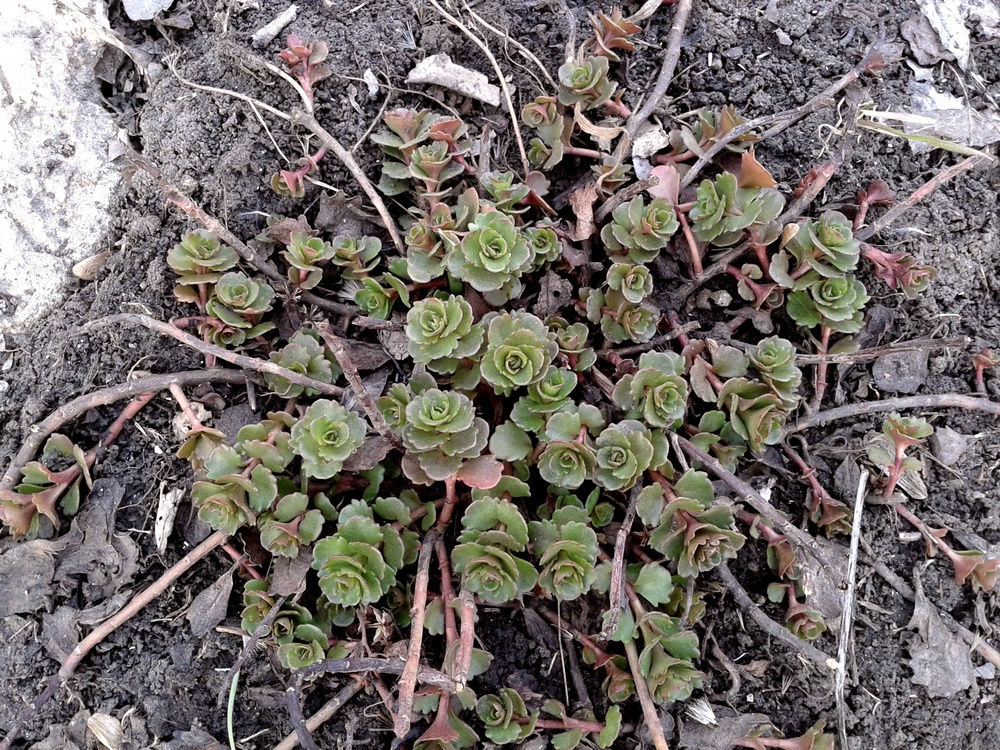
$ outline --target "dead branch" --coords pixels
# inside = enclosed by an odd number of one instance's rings
[[[397,250],[405,255],[406,249],[395,222],[378,192],[359,165],[350,151],[343,147],[335,137],[322,127],[313,114],[299,110],[292,117],[292,122],[306,128],[319,138],[323,146],[332,151],[354,177],[378,213]]]
[[[330,659],[315,663],[296,672],[295,680],[300,684],[307,678],[325,673],[342,674],[372,672],[380,674],[402,675],[406,663],[402,659],[373,657],[361,658],[352,658]],[[417,682],[442,689],[450,693],[458,693],[458,686],[451,677],[437,670],[421,665],[417,672]]]
[[[242,368],[278,376],[321,393],[338,398],[343,394],[343,389],[338,386],[322,382],[287,369],[272,362],[242,355],[202,340],[171,325],[142,314],[132,313],[120,313],[92,321],[70,332],[72,336],[115,325],[142,326],[176,340],[204,354],[209,354]]]
[[[357,368],[354,364],[343,341],[330,330],[328,323],[324,321],[317,325],[316,329],[333,354],[344,373],[356,397],[361,404],[373,428],[391,444],[398,448],[403,448],[399,438],[392,432],[364,384]]]
[[[901,596],[908,601],[915,601],[916,596],[914,590],[899,576],[886,565],[879,560],[866,539],[862,536],[860,543],[866,552],[859,559],[874,570],[883,580]],[[980,655],[995,666],[1000,669],[1000,653],[980,636],[958,623],[947,611],[938,610],[941,619],[949,629],[961,636],[968,645],[977,650]]]
[[[896,204],[877,220],[853,235],[860,241],[865,241],[890,225],[911,207],[932,193],[939,187],[959,175],[976,167],[981,163],[989,161],[990,157],[983,155],[975,155],[967,158],[941,171],[916,190],[905,199]]]
[[[684,31],[692,8],[692,0],[679,0],[676,5],[672,24],[667,39],[667,45],[663,53],[663,62],[656,83],[640,108],[633,113],[626,123],[625,130],[628,137],[626,142],[632,141],[637,133],[664,96],[672,82],[680,54]]]
[[[786,426],[786,435],[798,432],[842,419],[863,417],[870,414],[915,409],[955,408],[985,412],[1000,417],[1000,404],[981,397],[956,394],[931,394],[887,399],[877,401],[861,402],[818,412],[799,420],[794,425]]]
[[[781,132],[808,115],[832,106],[834,97],[841,91],[860,77],[866,71],[880,67],[885,63],[881,49],[883,41],[880,37],[871,45],[862,59],[853,69],[802,105],[786,111],[753,119],[742,123],[713,143],[684,176],[680,183],[682,189],[691,184],[705,167],[730,143],[751,130],[768,125],[773,126],[761,135],[759,140],[764,140]]]
[[[418,560],[411,611],[411,627],[409,648],[399,684],[394,729],[397,738],[403,738],[409,732],[411,724],[411,714],[422,652],[422,644],[429,579],[429,571],[436,540],[441,532],[435,527],[426,535],[421,544]]]
[[[656,750],[669,750],[669,746],[666,740],[658,712],[650,694],[648,685],[641,671],[637,649],[634,641],[628,641],[624,645],[628,662],[635,686],[636,695],[640,703],[646,727],[649,732]]]
[[[622,609],[625,605],[624,592],[624,573],[626,547],[637,510],[637,503],[643,488],[643,483],[640,479],[632,488],[626,514],[616,536],[612,564],[610,584],[608,593],[609,601],[608,619],[598,637],[601,642],[607,642],[617,630]]]
[[[331,718],[350,700],[363,688],[364,684],[362,680],[355,678],[328,701],[310,717],[305,722],[306,729],[311,732],[316,731],[320,726]],[[298,731],[293,731],[282,740],[273,750],[294,750],[298,745]]]
[[[845,586],[844,575],[830,560],[812,537],[787,521],[783,515],[767,500],[754,489],[727,470],[713,457],[696,446],[685,438],[678,436],[678,441],[684,451],[692,458],[700,462],[762,515],[791,540],[806,550],[825,567],[838,586]]]
[[[172,384],[191,385],[209,382],[223,382],[236,384],[245,382],[245,374],[239,371],[216,368],[206,370],[188,371],[144,377],[82,395],[59,407],[43,420],[29,428],[27,437],[18,452],[12,459],[0,481],[0,489],[12,490],[24,466],[31,461],[46,439],[66,423],[81,416],[90,410],[147,392],[158,392],[166,389]]]
[[[822,668],[828,670],[837,667],[837,661],[810,644],[801,640],[788,630],[767,616],[752,600],[748,594],[729,569],[727,564],[724,563],[716,568],[720,579],[732,595],[737,604],[763,631],[783,644],[795,653],[800,654]]]
[[[938,349],[965,348],[972,341],[967,337],[959,337],[950,339],[920,339],[864,349],[853,353],[831,354],[796,354],[796,364],[816,364],[822,362],[841,364],[847,364],[870,361],[891,353],[918,351],[926,351]]]

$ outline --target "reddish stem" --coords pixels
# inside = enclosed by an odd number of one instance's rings
[[[695,277],[701,276],[704,272],[700,250],[689,225],[686,214],[682,212],[677,212],[677,216],[681,224],[682,230],[689,248],[692,270]]]
[[[454,475],[444,480],[446,489],[446,497],[437,521],[438,525],[442,528],[447,527],[453,514],[454,508],[457,502],[456,485],[457,480]]]
[[[600,161],[604,159],[604,154],[596,150],[571,146],[563,146],[563,154],[569,156],[574,156],[593,159]]]
[[[222,545],[222,549],[243,569],[246,574],[255,579],[260,580],[264,578],[253,563],[248,559],[246,555],[240,553],[232,544],[228,542]]]
[[[620,117],[623,119],[628,119],[632,113],[629,108],[619,101],[613,100],[609,100],[602,106],[611,114]]]
[[[441,592],[445,617],[445,630],[447,647],[460,640],[456,622],[455,611],[451,604],[455,597],[448,553],[444,540],[439,537],[435,542],[435,550],[438,558],[441,581]]]
[[[827,375],[829,362],[824,360],[817,363],[815,374],[815,390],[811,405],[814,410],[818,410],[821,405],[822,399],[826,389],[827,383]],[[831,328],[825,325],[821,327],[820,340],[817,350],[817,354],[824,355],[828,353],[830,339],[832,332]]]
[[[545,729],[561,731],[578,729],[588,733],[598,733],[602,731],[605,725],[599,722],[583,720],[570,717],[567,717],[563,720],[556,720],[538,719],[533,726],[538,729]]]

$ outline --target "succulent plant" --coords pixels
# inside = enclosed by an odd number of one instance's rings
[[[768,386],[763,383],[742,378],[733,378],[726,381],[718,396],[718,407],[727,409],[732,429],[746,442],[754,453],[759,453],[765,445],[772,445],[780,440],[783,427],[789,411],[784,401]]]
[[[309,496],[297,492],[286,495],[279,500],[272,511],[259,516],[257,523],[262,546],[274,555],[294,558],[298,556],[300,547],[310,545],[318,539],[325,519],[322,512],[316,508],[310,508]]]
[[[599,195],[607,197],[625,184],[628,180],[632,171],[631,165],[623,162],[619,159],[613,156],[604,158],[600,164],[592,165],[591,170],[595,176],[595,183]]]
[[[593,29],[596,49],[596,53],[615,61],[621,61],[616,50],[635,51],[635,45],[629,38],[641,32],[641,27],[625,18],[620,9],[614,7],[610,17],[601,11],[597,16],[591,16],[590,22]]]
[[[542,438],[546,445],[538,460],[538,470],[542,478],[553,486],[567,490],[575,490],[586,480],[591,478],[597,463],[596,449],[588,433],[592,430],[596,432],[604,426],[604,418],[596,408],[588,405],[581,405],[575,409],[558,412],[548,420]]]
[[[562,145],[567,135],[567,120],[562,113],[561,108],[555,97],[540,96],[527,105],[522,109],[521,116],[523,122],[537,131],[540,144],[551,146],[557,144]]]
[[[512,421],[526,431],[537,432],[543,428],[548,415],[560,410],[570,403],[570,397],[578,382],[576,374],[569,370],[550,365],[541,380],[528,386],[527,393],[518,400],[511,412]]]
[[[546,320],[546,325],[555,335],[557,345],[561,356],[565,356],[568,364],[575,372],[584,372],[590,369],[597,361],[597,356],[595,351],[587,345],[589,334],[589,329],[585,323],[576,323],[570,324],[563,318],[557,316]]]
[[[913,299],[926,290],[937,275],[937,271],[934,267],[920,263],[912,256],[906,253],[889,253],[878,250],[868,245],[864,245],[863,254],[873,265],[873,270],[876,276],[886,282],[891,289],[899,289],[907,299]]]
[[[221,243],[215,235],[205,230],[197,230],[183,235],[181,242],[173,247],[167,254],[167,263],[180,277],[179,284],[183,286],[188,285],[214,283],[225,272],[236,266],[239,257],[235,250]],[[195,301],[195,297],[187,296],[181,297],[185,301]],[[181,290],[177,290],[179,295],[185,293]]]
[[[902,417],[898,412],[893,412],[883,421],[882,430],[884,437],[871,441],[868,451],[868,458],[876,465],[888,470],[888,479],[884,492],[885,498],[890,496],[905,470],[918,470],[922,467],[919,459],[905,455],[908,448],[920,444],[933,433],[933,427],[923,418]]]
[[[270,586],[268,580],[258,579],[251,579],[244,584],[243,599],[244,608],[241,617],[241,625],[244,631],[251,634],[261,625],[275,604],[275,598],[267,593]],[[267,631],[264,636],[270,635]]]
[[[532,521],[529,525],[529,534],[535,555],[539,561],[539,584],[545,592],[563,601],[573,600],[588,592],[594,580],[594,569],[598,554],[598,544],[596,532],[591,528],[589,514],[582,508],[566,506],[556,510],[549,521]]]
[[[439,197],[444,183],[460,175],[465,171],[462,163],[456,160],[447,142],[439,140],[418,147],[412,152],[409,165],[409,175],[415,180],[422,183],[423,193],[429,197]]]
[[[728,246],[736,243],[752,225],[768,225],[777,218],[784,206],[784,198],[773,188],[739,187],[736,176],[728,172],[723,172],[714,181],[704,180],[697,190],[696,203],[688,215],[692,223],[692,230],[697,240],[717,246]]]
[[[501,304],[520,295],[521,288],[520,275],[530,269],[534,260],[532,248],[509,216],[498,211],[479,214],[469,225],[469,230],[458,247],[447,256],[447,267],[452,276],[467,282],[478,291],[485,293],[486,300],[492,304]]]
[[[609,254],[625,255],[632,264],[642,264],[651,262],[667,244],[670,238],[677,230],[679,226],[673,206],[665,200],[660,198],[655,199],[647,206],[641,194],[629,202],[617,206],[612,212],[611,221],[601,230],[601,238]]]
[[[302,460],[302,471],[306,476],[318,479],[329,479],[340,472],[344,462],[362,445],[366,432],[365,423],[358,415],[347,410],[337,402],[321,399],[310,405],[303,416],[291,429],[290,447]]]
[[[760,378],[787,406],[790,412],[796,407],[800,399],[798,390],[802,377],[802,373],[795,363],[796,351],[790,341],[774,336],[761,340],[755,349],[747,354],[750,363]]]
[[[388,320],[391,316],[392,308],[398,293],[392,287],[386,289],[375,279],[368,277],[360,279],[359,285],[354,289],[353,300],[367,316],[382,320]]]
[[[617,84],[609,80],[609,62],[607,57],[591,56],[578,61],[574,60],[565,63],[557,70],[560,87],[558,99],[564,105],[571,106],[579,103],[584,110],[594,109],[609,100],[616,90]]]
[[[530,164],[537,169],[546,171],[551,169],[561,162],[564,154],[564,147],[562,141],[557,141],[552,144],[548,144],[540,138],[534,138],[529,141],[527,152],[528,159]]]
[[[302,669],[324,659],[326,655],[326,650],[329,646],[329,640],[320,628],[310,622],[297,625],[293,632],[294,640],[281,644],[278,648],[278,659],[284,667],[292,671]]]
[[[405,409],[406,422],[402,430],[402,440],[407,452],[402,466],[410,479],[425,484],[450,478],[456,474],[466,460],[478,457],[486,446],[489,428],[484,419],[476,417],[472,400],[458,392],[429,388],[413,398]]]
[[[332,383],[340,377],[341,371],[339,366],[313,331],[302,329],[293,334],[281,350],[271,353],[270,360],[281,367],[324,383]],[[264,378],[270,388],[278,395],[284,398],[294,398],[304,394],[308,396],[319,395],[316,391],[299,384],[293,383],[282,376],[265,373]]]
[[[389,427],[394,430],[402,429],[406,422],[406,408],[412,398],[412,394],[405,384],[397,383],[391,386],[385,396],[381,397],[376,401],[376,405]]]
[[[533,271],[541,270],[561,259],[563,250],[562,242],[548,223],[540,223],[534,226],[524,228],[522,234],[534,253]]]
[[[379,238],[368,236],[358,239],[343,235],[337,235],[330,245],[333,249],[333,253],[329,260],[334,265],[344,268],[343,277],[348,279],[365,277],[380,261],[382,246]]]
[[[258,423],[245,425],[237,433],[235,447],[240,455],[250,459],[255,459],[265,468],[273,473],[281,473],[292,461],[295,455],[290,446],[290,436],[287,430],[296,423],[296,419],[286,412],[268,412],[265,419]],[[185,457],[179,452],[179,457]]]
[[[786,305],[786,311],[798,325],[807,328],[823,325],[839,333],[857,333],[862,327],[862,310],[870,299],[862,282],[851,274],[830,278],[823,277],[811,270],[797,281],[795,291],[790,292]]]
[[[325,596],[335,604],[351,607],[375,603],[385,595],[396,582],[395,575],[403,564],[405,549],[399,533],[390,526],[376,523],[370,506],[361,502],[355,502],[343,509],[340,514],[336,533],[317,542],[314,547],[312,566],[319,574],[319,584]]]
[[[524,550],[528,542],[528,527],[518,509],[509,501],[486,497],[475,501],[467,508],[462,520],[463,530],[458,538],[459,544],[451,551],[454,570],[462,575],[463,585],[487,604],[501,604],[520,598],[534,587],[539,577],[531,564],[513,554]]]
[[[646,504],[641,513],[644,522],[650,521],[656,524],[649,537],[648,545],[676,563],[678,574],[686,578],[693,578],[716,567],[735,556],[746,540],[736,529],[732,511],[727,505],[715,504],[714,491],[706,473],[689,469],[673,485],[674,499],[664,504],[662,496],[649,492],[645,498]]]
[[[647,302],[639,303],[629,302],[620,292],[610,291],[603,296],[605,305],[601,310],[600,324],[602,334],[612,343],[621,343],[628,339],[638,344],[647,342],[655,335],[661,315],[660,311]]]
[[[288,276],[291,283],[300,288],[306,290],[316,287],[322,279],[323,270],[320,264],[331,260],[334,256],[336,251],[333,246],[319,238],[310,236],[302,232],[292,232],[287,247],[281,252],[281,256],[290,266]]]
[[[689,439],[696,445],[704,451],[712,453],[720,463],[730,471],[736,471],[737,461],[746,453],[746,444],[733,429],[725,413],[717,410],[711,410],[702,415],[697,426],[697,432]],[[698,462],[692,462],[694,468],[699,468]]]
[[[406,329],[409,352],[415,363],[425,364],[434,372],[449,373],[454,372],[460,360],[478,353],[483,341],[484,333],[482,325],[473,322],[472,306],[462,297],[450,295],[446,298],[432,297],[416,302],[408,313]]]
[[[639,303],[653,292],[653,282],[648,267],[641,265],[633,265],[626,263],[614,263],[608,271],[607,276],[607,283],[610,289],[621,293],[631,303]]]
[[[526,199],[531,191],[530,187],[517,181],[516,177],[512,171],[502,172],[492,171],[484,174],[480,182],[489,194],[498,210],[509,215],[522,213],[528,209],[527,205],[518,206]]]
[[[214,481],[196,481],[192,487],[192,503],[198,510],[199,519],[215,530],[231,535],[241,527],[254,521],[254,515],[247,504],[246,495],[251,481],[235,474],[221,477]]]
[[[558,352],[555,337],[536,316],[520,310],[512,313],[489,313],[483,320],[486,330],[487,346],[481,362],[482,376],[495,392],[502,395],[508,395],[515,390],[539,382],[546,374],[550,365]]]
[[[269,322],[262,323],[258,322],[263,314],[271,310],[271,306],[274,296],[274,291],[266,282],[253,280],[241,272],[229,272],[222,275],[216,282],[213,295],[206,304],[206,312],[232,328],[246,329],[244,334],[250,339],[274,328],[274,324]]]
[[[702,686],[705,675],[695,668],[690,660],[671,656],[657,641],[645,646],[639,657],[639,665],[640,673],[646,681],[653,701],[659,705],[685,700],[689,698],[693,690]]]
[[[647,469],[656,468],[666,460],[666,440],[661,432],[653,432],[640,421],[629,419],[605,427],[596,438],[597,464],[594,480],[599,486],[609,490],[626,490],[632,487],[638,479]]]
[[[521,696],[512,688],[502,688],[499,693],[486,695],[480,698],[476,705],[476,711],[485,728],[486,737],[492,742],[498,745],[509,744],[522,741],[532,733],[538,716],[538,712],[529,713]]]
[[[826,211],[818,221],[806,221],[785,245],[785,249],[790,252],[798,264],[804,264],[823,277],[832,278],[854,270],[857,266],[860,252],[860,243],[853,238],[852,221],[838,211]],[[787,272],[787,259],[782,260],[777,258],[778,264],[774,278],[785,287],[792,287],[794,283],[785,283]]]
[[[685,364],[682,357],[672,352],[647,352],[640,356],[637,373],[624,375],[615,388],[613,396],[615,404],[626,412],[626,416],[633,419],[642,419],[648,426],[658,428],[675,428],[680,425],[685,413],[689,390],[688,385],[683,376]]]

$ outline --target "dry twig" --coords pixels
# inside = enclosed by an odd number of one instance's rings
[[[861,522],[869,476],[868,469],[862,469],[858,483],[852,521],[852,528],[847,578],[848,586],[845,592],[838,646],[837,670],[834,679],[839,731],[842,747],[847,748],[845,687],[846,681],[847,658],[852,636],[856,599],[857,565],[861,532]]]
[[[398,448],[402,448],[402,444],[389,427],[364,384],[357,367],[355,366],[343,341],[331,331],[328,324],[324,321],[318,324],[317,330],[333,354],[344,373],[356,397],[361,404],[373,428],[391,444]]]
[[[410,718],[422,652],[422,644],[429,579],[429,571],[436,540],[441,532],[435,527],[423,539],[418,559],[411,610],[411,628],[409,648],[399,684],[394,731],[398,739],[409,733],[411,722]]]
[[[656,83],[641,107],[630,116],[624,127],[629,141],[633,140],[636,134],[665,95],[672,82],[680,54],[683,35],[692,7],[692,0],[679,0],[676,5],[672,24],[667,39],[667,45],[663,53],[663,62]]]
[[[519,124],[519,116],[514,107],[509,87],[506,78],[495,57],[485,43],[456,18],[449,13],[435,0],[429,0],[432,7],[449,23],[454,26],[473,42],[480,49],[490,62],[493,67],[503,93],[511,124],[513,128],[522,163],[523,175],[527,175],[531,170]]]
[[[625,605],[624,580],[625,553],[628,540],[637,510],[637,503],[643,488],[643,482],[640,480],[633,486],[626,514],[616,536],[612,565],[610,585],[608,593],[609,601],[609,607],[608,620],[605,624],[599,636],[600,641],[607,642],[617,630],[622,609]]]
[[[351,681],[311,716],[305,722],[306,729],[311,732],[315,731],[324,723],[334,716],[338,710],[362,690],[364,683],[361,679],[356,678]],[[273,750],[294,750],[298,745],[298,733],[294,731],[282,740]]]
[[[90,410],[147,392],[158,392],[166,389],[172,384],[191,385],[209,382],[224,382],[234,384],[245,382],[245,376],[241,371],[216,369],[189,371],[144,377],[82,395],[59,407],[43,420],[29,428],[28,435],[18,452],[11,460],[0,482],[0,489],[12,489],[16,483],[24,466],[31,460],[48,437],[66,423],[81,416]]]
[[[793,425],[786,426],[786,435],[813,428],[830,422],[848,418],[856,418],[877,413],[917,409],[955,408],[985,412],[1000,417],[1000,404],[984,398],[958,394],[931,394],[887,399],[876,401],[862,402],[817,412],[800,420]]]
[[[792,651],[805,657],[810,661],[825,669],[837,669],[837,661],[810,644],[801,640],[788,630],[771,619],[754,603],[748,594],[729,569],[727,564],[723,563],[716,570],[720,578],[733,597],[740,609],[748,615],[765,633],[779,641]]]
[[[338,386],[322,382],[287,369],[272,362],[242,355],[202,340],[171,325],[142,314],[130,313],[121,313],[94,320],[70,333],[79,334],[114,325],[139,325],[172,338],[204,354],[209,354],[242,368],[275,375],[329,396],[340,397],[344,390]]]
[[[877,220],[853,235],[858,240],[863,242],[890,225],[906,211],[918,202],[929,195],[942,185],[957,176],[976,167],[981,163],[990,160],[986,155],[975,155],[967,158],[941,171],[916,190],[905,199],[896,204]]]
[[[700,462],[739,495],[792,541],[806,550],[827,569],[828,573],[838,586],[844,586],[844,576],[836,566],[831,563],[827,556],[812,537],[787,521],[783,515],[767,500],[754,489],[727,470],[713,457],[696,446],[684,437],[678,437],[678,441],[685,452],[692,458]]]

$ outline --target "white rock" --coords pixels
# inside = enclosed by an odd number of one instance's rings
[[[479,100],[496,107],[500,105],[500,88],[490,83],[486,75],[454,63],[449,55],[441,53],[430,56],[419,62],[408,74],[406,82],[410,83],[439,85],[451,89],[465,96]]]
[[[125,11],[129,18],[135,21],[148,20],[155,18],[157,14],[170,8],[174,0],[123,0],[123,6]]]
[[[117,133],[111,114],[103,109],[92,69],[103,44],[77,14],[67,13],[53,0],[3,0],[0,4],[0,79],[6,82],[0,89],[0,190],[5,198],[0,203],[0,331],[21,330],[59,303],[71,265],[98,252],[109,225],[108,207],[120,174],[107,160],[107,144]],[[104,12],[103,1],[91,0],[88,12]]]

